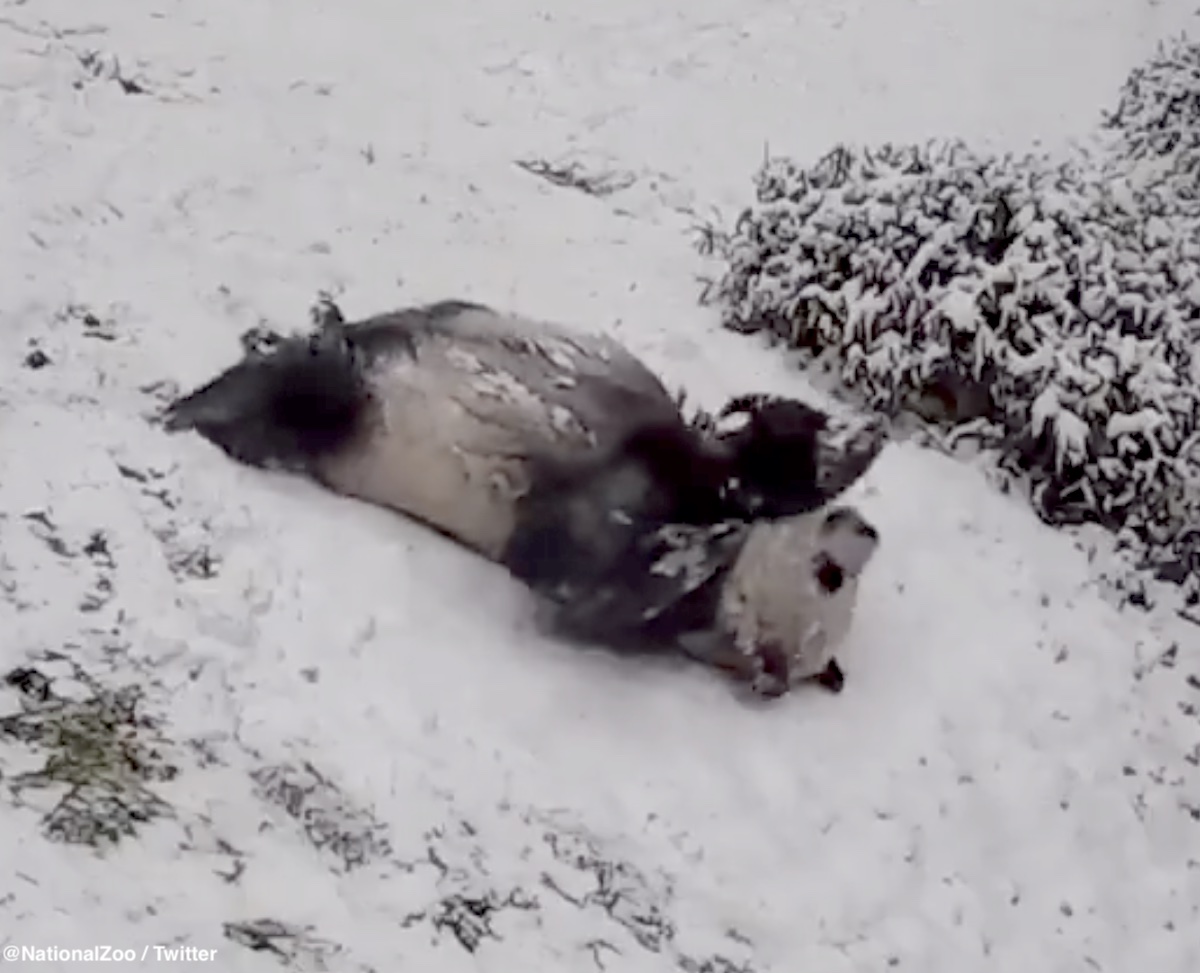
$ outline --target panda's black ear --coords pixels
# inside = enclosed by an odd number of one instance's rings
[[[837,694],[843,691],[845,684],[845,675],[836,659],[831,659],[825,669],[815,677],[816,683],[831,693]]]
[[[845,573],[842,567],[826,556],[822,556],[817,562],[816,579],[822,590],[829,594],[836,593],[843,585],[845,581]]]

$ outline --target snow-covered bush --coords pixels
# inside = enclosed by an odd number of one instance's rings
[[[721,279],[706,282],[706,300],[718,302],[728,327],[742,331],[770,330],[795,347],[823,354],[867,405],[886,412],[908,410],[975,436],[1007,472],[1027,476],[1036,510],[1049,522],[1100,522],[1139,546],[1159,576],[1186,585],[1191,599],[1200,595],[1200,46],[1182,40],[1161,49],[1152,62],[1130,75],[1093,151],[1079,150],[1072,159],[980,155],[961,142],[868,149],[840,146],[809,167],[786,159],[768,160],[756,177],[757,199],[727,232],[709,230],[703,239],[727,264]]]

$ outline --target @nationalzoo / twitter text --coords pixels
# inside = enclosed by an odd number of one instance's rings
[[[9,962],[89,962],[134,963],[165,962],[178,963],[215,961],[218,949],[179,945],[148,944],[138,948],[127,948],[104,945],[77,947],[38,946],[7,944],[0,951],[3,960]]]

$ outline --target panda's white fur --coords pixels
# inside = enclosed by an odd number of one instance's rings
[[[315,466],[323,482],[338,492],[405,511],[433,525],[489,558],[498,560],[515,527],[514,503],[530,489],[530,456],[547,455],[571,457],[611,441],[620,426],[596,409],[571,407],[589,395],[589,385],[610,381],[611,369],[623,369],[644,398],[646,412],[656,412],[656,405],[669,415],[674,406],[669,394],[620,347],[597,336],[574,336],[539,322],[469,310],[447,322],[449,326],[423,334],[415,357],[400,347],[371,363],[365,371],[371,402],[363,434],[347,449],[319,460]]]

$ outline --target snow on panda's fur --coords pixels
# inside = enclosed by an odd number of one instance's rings
[[[651,524],[675,521],[705,524],[732,517],[779,516],[827,501],[829,486],[857,478],[882,446],[881,428],[868,425],[839,465],[837,451],[845,449],[820,412],[790,400],[750,400],[730,405],[748,418],[742,429],[724,436],[703,436],[683,419],[676,401],[653,372],[615,340],[458,301],[447,301],[346,323],[337,309],[327,304],[315,335],[283,339],[270,352],[254,352],[167,410],[166,429],[196,431],[242,463],[306,474],[335,492],[402,511],[513,570],[522,580],[555,581],[555,571],[573,576],[576,564],[605,565]]]
[[[749,682],[760,695],[780,695],[804,680],[815,680],[836,693],[843,688],[844,676],[834,654],[851,626],[856,608],[859,579],[880,544],[878,531],[857,510],[846,506],[828,506],[792,517],[751,523],[733,522],[707,526],[667,525],[648,535],[601,578],[573,590],[544,592],[543,623],[552,631],[621,650],[641,652],[678,651]]]

